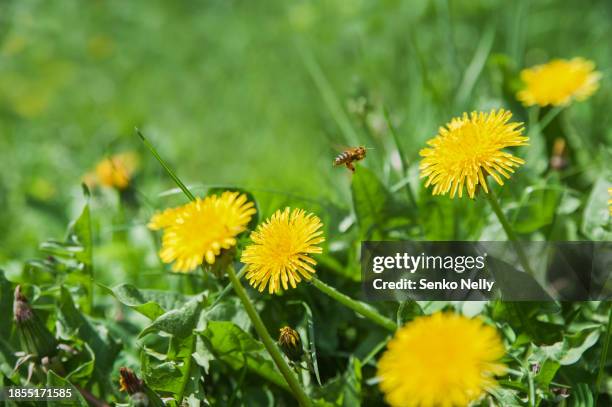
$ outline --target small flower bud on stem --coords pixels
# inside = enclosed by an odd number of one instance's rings
[[[301,340],[298,332],[287,326],[280,329],[280,333],[278,341],[279,346],[283,352],[291,361],[296,362],[301,361],[303,354],[303,350]]]
[[[23,350],[28,354],[40,359],[47,357],[52,357],[57,351],[58,342],[53,335],[48,329],[42,320],[38,317],[26,298],[21,291],[21,287],[18,285],[15,290],[14,295],[13,314],[18,333]]]

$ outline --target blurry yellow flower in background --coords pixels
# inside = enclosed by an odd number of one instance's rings
[[[203,199],[198,198],[194,201],[182,206],[167,209],[160,213],[154,215],[151,219],[148,227],[153,230],[163,229],[162,246],[159,255],[164,263],[174,263],[172,269],[178,272],[187,272],[193,270],[205,261],[209,264],[213,264],[222,249],[228,249],[236,245],[236,236],[245,230],[252,217],[256,212],[253,202],[247,200],[247,196],[238,192],[225,191],[220,195],[210,195]]]
[[[135,154],[131,153],[121,153],[107,158],[101,161],[97,164],[93,173],[86,174],[82,180],[90,187],[98,183],[104,186],[121,190],[126,189],[129,185],[137,165],[137,158]]]
[[[612,200],[611,198],[608,202],[609,206],[610,217],[611,215],[612,217]],[[608,192],[611,197],[612,197],[612,188],[608,188]]]
[[[321,253],[322,249],[318,245],[324,241],[323,232],[319,230],[323,225],[318,217],[312,214],[307,214],[304,210],[287,208],[283,211],[278,210],[252,233],[250,237],[253,243],[246,248],[240,260],[248,266],[246,277],[252,286],[262,292],[267,284],[269,293],[280,293],[281,287],[286,290],[290,286],[295,288],[302,278],[309,280],[315,271],[313,267],[317,262],[308,255],[315,253]]]
[[[574,58],[570,60],[556,59],[546,64],[538,65],[521,71],[521,79],[526,87],[517,93],[517,99],[527,106],[537,105],[542,106],[552,105],[557,106],[566,105],[575,100],[584,100],[593,94],[598,88],[601,74],[595,70],[595,64],[591,61],[580,58]]]
[[[418,318],[398,330],[379,361],[377,374],[381,381],[379,385],[388,403],[393,407],[422,406],[465,406],[483,396],[486,391],[497,386],[494,376],[504,374],[505,366],[499,362],[505,351],[502,341],[495,328],[485,325],[479,318],[471,319],[457,314],[447,313],[439,313],[432,315]]]
[[[512,116],[511,112],[500,109],[489,113],[479,112],[472,112],[470,116],[465,112],[461,118],[454,118],[446,126],[439,129],[439,134],[426,143],[431,147],[420,150],[420,155],[425,158],[420,162],[421,178],[427,177],[426,186],[434,185],[432,195],[444,195],[450,192],[450,197],[454,198],[457,193],[462,198],[464,185],[470,197],[474,197],[477,185],[479,185],[488,193],[485,176],[490,175],[498,184],[503,185],[503,181],[499,174],[509,179],[514,167],[521,165],[525,161],[501,150],[507,147],[526,145],[529,138],[522,136],[522,123],[507,123]]]

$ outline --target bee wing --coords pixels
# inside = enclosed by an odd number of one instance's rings
[[[338,154],[351,149],[352,147],[343,144],[333,143],[332,146],[333,150],[337,152]]]

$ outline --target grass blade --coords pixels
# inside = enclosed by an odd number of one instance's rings
[[[145,145],[161,165],[172,179],[188,198],[193,202],[196,198],[187,187],[177,176],[174,172],[164,160],[160,156],[155,148],[142,133],[138,128],[134,128],[137,134]]]
[[[462,81],[459,87],[455,101],[456,107],[463,109],[467,102],[485,65],[487,59],[491,51],[495,37],[495,29],[494,25],[489,25],[486,29],[479,42],[474,55],[464,74]]]
[[[305,67],[312,78],[323,99],[333,118],[339,127],[344,137],[346,143],[351,146],[360,145],[358,136],[352,125],[335,93],[327,79],[323,71],[311,51],[301,45],[299,48]]]

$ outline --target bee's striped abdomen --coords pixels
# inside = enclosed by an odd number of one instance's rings
[[[341,165],[343,164],[350,159],[351,155],[346,151],[345,151],[340,154],[334,159],[334,165]]]

